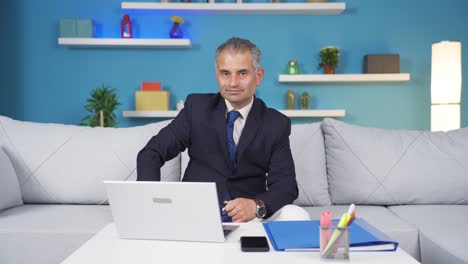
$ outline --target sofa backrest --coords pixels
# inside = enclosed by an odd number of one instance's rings
[[[350,204],[348,203],[383,205],[416,204],[468,204],[468,128],[459,129],[447,132],[414,131],[404,130],[390,130],[364,127],[348,124],[332,119],[325,119],[322,123],[322,127],[325,138],[325,144],[329,190],[332,202],[336,204]]]
[[[16,174],[10,160],[4,151],[2,146],[0,144],[0,211],[7,209],[11,207],[19,206],[23,204],[23,200],[22,198],[20,189]]]
[[[349,203],[383,205],[412,204],[468,204],[468,128],[446,132],[439,132],[379,129],[347,124],[333,119],[326,119],[320,123],[292,125],[290,142],[299,188],[299,196],[295,204],[305,206],[320,206]],[[108,202],[102,180],[136,180],[136,155],[152,136],[168,124],[171,120],[130,128],[94,128],[70,125],[24,122],[0,116],[0,145],[13,165],[25,203],[58,203],[99,204]],[[162,169],[162,179],[168,181],[180,181],[181,165],[185,168],[189,157],[182,159],[178,156],[165,164]]]
[[[18,177],[24,202],[29,203],[58,203],[99,204],[108,202],[102,180],[136,180],[136,158],[137,154],[153,135],[157,134],[159,130],[167,125],[171,121],[165,121],[142,126],[127,128],[95,128],[71,125],[52,124],[17,121],[0,115],[0,144],[8,155]],[[176,181],[180,179],[180,155],[166,163],[161,172],[162,179],[168,181]]]

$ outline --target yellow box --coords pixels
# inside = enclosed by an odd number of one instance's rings
[[[152,110],[165,110],[165,111],[169,110],[169,95],[170,95],[168,91],[135,91],[135,103],[137,111]]]

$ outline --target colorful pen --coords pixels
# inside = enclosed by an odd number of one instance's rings
[[[348,226],[350,226],[355,219],[355,212],[354,210],[350,216],[350,219],[348,223]]]
[[[321,235],[320,240],[320,248],[325,248],[327,242],[329,241],[331,233],[332,215],[331,211],[326,211],[321,213],[320,220]],[[328,229],[326,228],[322,228],[324,227],[328,227]]]
[[[347,214],[350,215],[354,212],[355,206],[355,204],[351,204],[349,208],[348,209]]]
[[[347,223],[347,227],[348,226],[352,223],[353,220],[354,222],[355,214],[355,205],[353,204],[351,204],[347,212],[348,216],[349,214],[349,219]]]

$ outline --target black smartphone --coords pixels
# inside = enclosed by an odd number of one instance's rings
[[[243,236],[240,238],[241,246],[241,250],[244,252],[268,252],[269,250],[269,245],[266,237],[262,236]]]

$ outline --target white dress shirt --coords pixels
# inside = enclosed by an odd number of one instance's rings
[[[234,123],[233,136],[234,141],[236,145],[238,144],[239,140],[249,113],[252,107],[254,98],[252,96],[252,99],[250,103],[244,107],[240,109],[236,109],[231,105],[229,101],[225,99],[225,101],[227,108],[226,117],[227,119],[227,113],[233,110],[237,110],[240,114],[240,116],[236,119]]]

